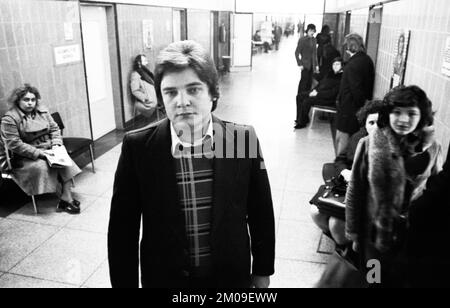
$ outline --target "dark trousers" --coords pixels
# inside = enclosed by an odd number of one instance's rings
[[[304,92],[308,92],[311,90],[312,84],[313,74],[313,70],[304,68],[301,73],[301,80],[300,80],[297,93],[300,94]]]
[[[296,121],[298,125],[306,125],[310,122],[309,113],[312,106],[322,106],[327,107],[335,105],[335,102],[318,99],[315,97],[309,97],[310,90],[309,92],[304,92],[297,95],[297,114]]]

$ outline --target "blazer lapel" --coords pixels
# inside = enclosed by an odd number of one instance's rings
[[[213,116],[214,132],[214,149],[215,153],[214,170],[214,186],[212,231],[213,237],[216,232],[228,207],[233,200],[234,195],[233,194],[234,190],[233,186],[238,175],[238,160],[234,158],[226,158],[226,149],[233,149],[235,145],[233,132],[225,127],[225,123]]]
[[[153,180],[148,182],[155,186],[149,187],[148,192],[152,192],[157,194],[156,200],[156,205],[166,219],[171,222],[168,226],[173,228],[178,237],[182,240],[184,235],[184,221],[183,214],[179,200],[174,159],[171,150],[171,144],[170,121],[166,119],[159,124],[155,131],[148,139],[146,143],[146,154],[143,160],[143,172],[149,177],[158,177]],[[145,166],[150,166],[150,168],[144,167]]]

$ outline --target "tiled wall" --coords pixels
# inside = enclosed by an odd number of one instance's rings
[[[367,29],[367,25],[369,14],[369,9],[362,9],[360,10],[354,10],[351,12],[351,16],[350,33],[356,33],[362,36],[365,41]]]
[[[123,91],[124,99],[125,121],[127,122],[133,118],[133,108],[129,84],[129,80],[132,69],[134,58],[139,54],[146,54],[149,60],[151,69],[153,70],[156,57],[162,49],[172,42],[173,37],[172,8],[167,8],[140,6],[125,5],[117,5],[118,31]],[[154,32],[154,45],[152,49],[144,49],[143,36],[143,20],[152,20]]]
[[[0,0],[0,115],[5,113],[8,108],[7,98],[13,89],[25,83],[30,83],[40,90],[42,97],[42,103],[49,107],[52,112],[56,111],[60,112],[66,127],[64,134],[68,136],[77,136],[90,137],[89,117],[84,68],[83,63],[81,62],[64,66],[54,66],[53,46],[69,44],[81,44],[81,37],[78,2],[68,1],[4,0]],[[74,41],[66,41],[64,34],[64,22],[72,22]]]
[[[411,29],[411,38],[405,78],[405,85],[416,84],[425,90],[432,101],[436,116],[436,127],[437,137],[447,152],[450,139],[450,79],[441,74],[446,39],[450,36],[450,0],[402,0],[397,2],[393,2],[385,5],[383,11],[383,17],[378,58],[375,91],[375,97],[382,97],[389,89],[392,74],[395,48],[398,33],[402,29]]]

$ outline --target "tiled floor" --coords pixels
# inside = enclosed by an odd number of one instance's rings
[[[332,245],[313,224],[309,216],[308,202],[321,183],[321,172],[322,164],[333,160],[333,147],[329,124],[316,119],[313,129],[294,131],[295,97],[300,73],[294,58],[295,37],[284,41],[278,53],[260,54],[254,58],[252,72],[231,73],[223,77],[221,98],[215,114],[222,119],[254,125],[260,139],[268,170],[272,188],[277,223],[276,264],[276,273],[272,278],[272,287],[312,287],[323,270],[329,253],[333,249]],[[27,204],[6,218],[0,218],[0,288],[7,287],[109,287],[106,241],[107,228],[114,173],[120,153],[120,145],[95,160],[97,173],[93,175],[89,164],[76,179],[75,194],[82,203],[82,214],[75,216],[55,212],[57,199],[49,195],[38,198],[39,215],[34,215],[31,204]]]

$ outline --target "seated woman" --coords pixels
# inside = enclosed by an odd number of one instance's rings
[[[390,91],[383,100],[384,104],[378,123],[379,127],[368,137],[361,140],[356,151],[351,177],[346,196],[346,235],[353,243],[354,250],[360,252],[363,263],[376,258],[381,264],[382,287],[401,287],[405,276],[406,259],[403,255],[408,227],[407,220],[411,205],[415,201],[423,194],[428,178],[439,173],[442,166],[441,147],[434,139],[432,104],[425,92],[416,86],[400,86]]]
[[[318,84],[316,88],[311,91],[300,93],[297,97],[297,115],[295,129],[305,128],[309,122],[309,113],[312,106],[336,107],[336,99],[339,91],[343,70],[343,59],[339,57],[333,60],[332,69],[322,81]]]
[[[154,87],[154,74],[145,66],[149,64],[146,55],[138,55],[134,61],[134,70],[131,75],[131,79],[130,84],[131,92],[134,98],[134,106],[135,110],[141,114],[146,118],[151,118],[157,110],[157,100],[156,93]]]
[[[347,182],[349,181],[355,152],[358,144],[360,140],[368,135],[372,134],[377,127],[377,124],[379,113],[382,109],[383,105],[382,101],[372,101],[368,103],[359,111],[357,116],[361,126],[360,131],[356,133],[351,137],[351,141],[346,151],[342,155],[338,156],[333,164],[325,164],[324,169],[328,170],[329,175],[326,178],[339,177],[341,174]],[[311,209],[311,217],[317,226],[332,237],[338,245],[344,245],[350,242],[346,239],[345,232],[345,221],[325,214],[320,212],[316,206],[312,204]]]
[[[56,211],[65,211],[71,214],[80,214],[80,202],[73,198],[71,190],[71,180],[82,171],[73,162],[72,167],[50,168],[46,160],[46,151],[63,145],[60,130],[47,109],[40,104],[41,95],[35,87],[26,84],[14,90],[9,100],[12,106],[1,120],[1,139],[4,143],[0,155],[0,164],[4,165],[6,158],[4,147],[12,153],[13,166],[11,172],[12,178],[27,195],[38,195],[57,192],[58,184],[62,184],[62,192]]]

